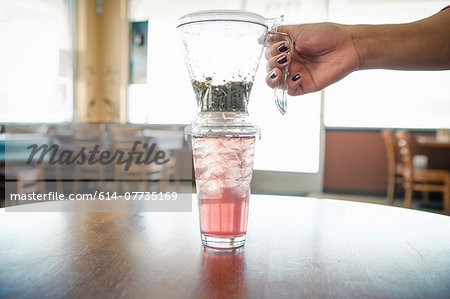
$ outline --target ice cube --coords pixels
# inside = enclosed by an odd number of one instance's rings
[[[219,199],[222,197],[223,189],[225,185],[223,181],[218,179],[211,179],[202,184],[199,184],[200,197],[203,199]]]

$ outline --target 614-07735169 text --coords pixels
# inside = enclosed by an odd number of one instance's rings
[[[96,191],[93,193],[72,193],[67,195],[57,192],[38,193],[34,192],[30,193],[11,193],[9,200],[14,201],[62,201],[66,200],[71,201],[87,201],[98,200],[102,201],[121,200],[123,199],[127,201],[154,201],[158,200],[162,201],[167,200],[177,200],[178,196],[178,192],[137,192],[139,191],[126,192],[122,195],[120,195],[116,192],[100,192]]]

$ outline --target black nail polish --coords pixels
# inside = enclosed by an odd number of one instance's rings
[[[272,71],[269,76],[271,79],[275,79],[277,76],[275,71]]]
[[[299,73],[295,75],[292,79],[294,81],[296,81],[300,79],[301,77]]]
[[[287,59],[286,55],[282,55],[281,57],[277,59],[278,64],[283,64],[287,62]]]
[[[277,49],[280,53],[284,52],[288,50],[287,46],[283,43],[283,44],[280,45]]]

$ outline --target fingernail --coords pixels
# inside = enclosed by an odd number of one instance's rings
[[[287,62],[287,59],[286,55],[282,55],[281,57],[277,59],[278,64],[283,64]]]
[[[294,81],[296,81],[300,79],[301,77],[299,73],[295,75],[292,79]]]
[[[275,79],[277,76],[275,71],[272,71],[269,76],[271,79]]]
[[[288,50],[287,46],[283,43],[283,44],[280,45],[277,49],[280,53],[284,52]]]

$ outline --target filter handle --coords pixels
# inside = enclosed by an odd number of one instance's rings
[[[274,98],[276,105],[279,110],[281,114],[285,115],[287,108],[287,94],[289,74],[289,64],[281,69],[282,73],[280,85],[274,88]],[[266,46],[282,41],[288,42],[290,50],[292,47],[292,40],[289,35],[279,32],[269,31],[266,41]],[[291,55],[291,49],[288,54]]]

